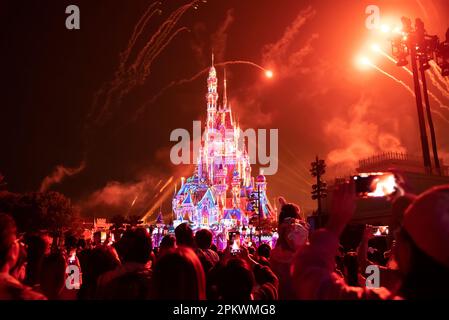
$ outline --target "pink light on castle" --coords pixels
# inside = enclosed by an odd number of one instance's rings
[[[201,145],[196,168],[194,174],[189,178],[181,180],[181,186],[178,192],[175,192],[172,202],[175,226],[183,222],[189,222],[194,229],[201,228],[210,228],[215,231],[220,232],[248,225],[252,216],[258,216],[259,212],[254,207],[251,198],[260,199],[261,219],[272,219],[274,212],[266,196],[267,184],[265,176],[259,175],[255,180],[251,175],[251,168],[249,156],[243,143],[239,143],[240,137],[240,127],[234,122],[230,104],[227,98],[227,86],[226,75],[224,80],[222,104],[219,106],[218,84],[217,73],[212,61],[207,80],[207,91],[206,95],[207,109],[207,117],[203,135],[204,139]]]

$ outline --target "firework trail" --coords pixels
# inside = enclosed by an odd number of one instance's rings
[[[160,193],[172,182],[174,177],[172,175],[160,189],[159,192]]]
[[[126,49],[121,53],[120,58],[120,65],[119,70],[123,71],[125,69],[125,65],[128,60],[132,50],[136,42],[140,37],[143,31],[147,25],[150,20],[156,13],[160,14],[163,12],[159,9],[154,9],[162,3],[160,2],[156,2],[150,5],[146,11],[137,23],[127,45]]]
[[[371,65],[373,68],[389,78],[400,84],[415,98],[415,94],[413,90],[406,84],[392,75],[385,71],[375,65]],[[442,103],[433,93],[429,92],[429,96],[431,97],[439,104],[440,108],[442,108],[449,109],[449,107],[446,106],[442,104]],[[449,119],[446,118],[441,112],[431,109],[431,112],[437,115],[444,121],[449,124]]]
[[[115,90],[117,90],[125,80],[123,78],[127,75],[126,64],[132,51],[134,48],[136,42],[149,22],[150,20],[159,9],[152,10],[160,3],[151,4],[137,23],[131,36],[127,46],[123,52],[119,56],[120,59],[118,68],[114,75],[115,79],[105,84],[95,93],[93,101],[93,108],[88,117],[93,118],[97,108],[101,107],[94,121],[100,121],[105,111],[109,108],[111,101],[111,97]],[[101,97],[104,97],[104,102],[103,107],[99,106]]]
[[[163,44],[154,54],[151,59],[151,63],[147,63],[144,67],[145,75],[147,75],[150,73],[153,60],[157,58],[160,54],[172,41],[177,35],[185,31],[190,31],[187,27],[184,27],[177,29],[168,39],[167,41],[163,43]],[[144,79],[143,79],[141,80],[146,80]]]
[[[443,77],[441,73],[442,71],[440,67],[433,61],[430,61],[429,63],[438,79],[446,88],[449,92],[449,78]]]
[[[176,25],[183,16],[190,8],[195,7],[201,2],[205,2],[200,0],[194,0],[172,12],[169,16],[157,29],[146,43],[136,54],[136,58],[130,62],[131,53],[136,49],[136,43],[142,35],[149,22],[154,15],[161,12],[157,7],[161,3],[155,3],[151,4],[137,23],[125,49],[120,55],[119,65],[113,79],[101,87],[94,96],[92,112],[87,117],[95,123],[100,123],[106,120],[107,116],[111,114],[111,109],[113,102],[119,107],[123,98],[127,94],[138,85],[142,85],[151,72],[151,68],[155,60],[177,35],[189,29],[182,27],[175,30]]]
[[[137,194],[131,204],[130,209],[134,206],[135,203],[139,196],[139,193],[138,196]]]
[[[444,109],[449,110],[449,107],[443,104],[444,103],[431,92],[429,92],[429,96],[431,97],[439,104],[440,108]]]
[[[194,1],[189,4],[185,5],[178,9],[173,12],[167,19],[158,29],[155,33],[149,40],[145,46],[138,55],[138,56],[135,62],[131,67],[131,69],[136,70],[141,66],[148,68],[148,64],[144,61],[151,61],[151,57],[153,57],[155,52],[166,42],[170,33],[174,28],[176,24],[187,10],[198,1]]]
[[[168,178],[164,185],[153,195],[152,200],[153,200],[159,196],[164,190],[168,186],[171,184],[174,178],[172,175],[170,178]],[[161,184],[162,180],[162,178],[160,181],[155,188],[155,189]]]
[[[137,120],[138,116],[142,114],[145,110],[145,109],[151,105],[161,97],[165,92],[173,87],[181,85],[192,82],[196,80],[204,74],[205,74],[209,71],[210,67],[207,67],[200,71],[192,77],[184,79],[173,81],[163,88],[154,96],[141,107],[137,110],[133,121]],[[235,60],[231,61],[227,61],[215,64],[213,65],[217,67],[239,64],[249,65],[257,68],[264,72],[268,71],[268,70],[257,64],[253,62],[244,60]]]
[[[440,85],[440,84],[436,79],[434,74],[429,70],[427,73],[428,74],[433,85],[447,98],[449,98],[449,91]],[[377,50],[381,55],[385,57],[389,60],[396,64],[397,62],[396,60],[384,51],[382,49],[376,48],[376,52]],[[448,109],[448,107],[443,104],[433,93],[429,91],[429,95],[439,104],[441,108]],[[440,80],[444,82],[445,80],[438,71],[438,66],[432,61],[430,61],[430,65],[434,68],[435,73],[441,77]],[[412,78],[413,74],[411,70],[406,67],[402,67]],[[420,80],[421,85],[422,84],[422,80]],[[378,70],[382,72],[384,71],[380,70]],[[413,94],[415,93],[412,90]],[[409,86],[408,88],[411,90]],[[390,76],[389,73],[388,76]]]
[[[162,179],[159,180],[159,181],[155,186],[153,190],[156,190],[158,186],[162,183]]]
[[[398,61],[396,60],[390,55],[380,48],[376,47],[375,46],[375,51],[376,51],[386,58],[390,61],[394,63],[395,64],[397,64]],[[404,67],[401,68],[406,71],[409,75],[413,76],[413,74],[411,70],[404,66]]]
[[[156,200],[150,208],[150,209],[146,211],[142,220],[147,221],[149,217],[150,217],[157,211],[155,210],[161,207],[161,206],[168,197],[172,195],[172,189],[170,188],[166,188],[165,191],[163,191],[162,195]]]
[[[432,70],[428,70],[427,74],[428,74],[431,81],[434,86],[441,92],[443,96],[449,99],[449,91],[448,91],[443,87],[441,85],[437,80],[434,73],[433,74]]]
[[[415,96],[415,94],[413,90],[407,84],[401,80],[398,79],[392,75],[375,65],[371,65],[374,69],[378,71],[384,75],[395,81],[401,85],[414,96]]]

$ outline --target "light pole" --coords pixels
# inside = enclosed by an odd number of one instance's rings
[[[410,52],[410,57],[412,68],[414,84],[415,96],[417,108],[421,142],[425,170],[429,175],[432,171],[430,157],[430,153],[427,134],[426,126],[425,122],[422,102],[421,89],[419,79],[418,69],[417,62],[417,46],[416,44],[417,40],[412,28],[410,19],[406,18],[402,18],[403,26],[405,32],[409,34],[406,41],[407,46]]]
[[[430,36],[426,34],[423,21],[416,18],[414,29],[410,19],[402,17],[403,30],[391,40],[393,56],[398,60],[397,65],[404,68],[408,63],[407,58],[410,57],[410,61],[412,68],[417,109],[424,165],[426,173],[432,174],[432,166],[425,118],[422,97],[424,97],[424,101],[426,108],[426,113],[430,134],[435,167],[437,175],[442,175],[441,165],[439,160],[437,142],[431,111],[425,71],[430,68],[429,62],[434,59],[441,69],[442,76],[449,75],[449,29],[446,35],[446,42],[440,42],[437,36]]]
[[[316,160],[311,163],[311,167],[310,172],[312,176],[316,178],[316,184],[312,185],[312,199],[317,201],[317,216],[321,226],[322,212],[322,206],[321,199],[327,198],[327,184],[322,181],[322,177],[325,173],[326,165],[324,160],[320,160],[318,156],[316,156]]]
[[[441,167],[439,159],[438,152],[436,137],[431,110],[428,92],[426,76],[425,71],[426,71],[424,62],[420,60],[420,68],[421,78],[423,86],[423,90],[424,100],[426,107],[426,113],[429,125],[431,140],[432,146],[432,150],[434,157],[434,163],[437,175],[442,175]]]

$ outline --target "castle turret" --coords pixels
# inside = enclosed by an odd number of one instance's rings
[[[215,124],[215,120],[217,111],[217,105],[218,97],[217,86],[218,82],[217,77],[216,70],[214,66],[214,58],[212,53],[212,64],[209,70],[209,74],[207,82],[208,91],[206,95],[207,105],[208,116],[207,121],[207,128],[213,128]]]

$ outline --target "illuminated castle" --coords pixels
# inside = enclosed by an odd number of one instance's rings
[[[193,175],[187,179],[182,178],[180,190],[175,193],[172,202],[174,217],[174,226],[184,222],[189,222],[193,228],[210,228],[218,231],[248,225],[253,214],[259,218],[259,212],[254,205],[255,201],[249,199],[260,199],[260,218],[265,219],[272,219],[274,213],[266,194],[267,185],[265,176],[259,175],[255,180],[251,175],[250,159],[244,143],[239,143],[240,137],[240,127],[234,123],[231,107],[227,100],[226,79],[224,81],[223,97],[222,106],[218,106],[217,77],[216,70],[212,62],[207,81],[208,90],[206,95],[207,105],[207,120],[195,171]]]

